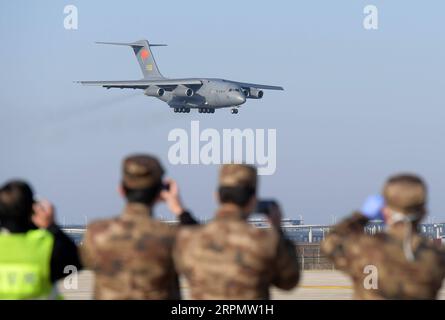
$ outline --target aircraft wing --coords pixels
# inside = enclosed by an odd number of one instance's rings
[[[256,84],[251,83],[233,82],[243,88],[253,88],[269,90],[284,90],[284,88],[280,86],[275,86]]]
[[[202,85],[202,82],[200,80],[190,79],[183,79],[185,80],[177,79],[173,80],[165,79],[161,79],[157,80],[146,80],[124,81],[79,81],[82,85],[93,86],[101,86],[108,89],[111,88],[118,88],[125,89],[123,88],[138,89],[145,89],[151,86],[168,87],[175,87],[181,85],[186,85],[184,86],[193,85]]]

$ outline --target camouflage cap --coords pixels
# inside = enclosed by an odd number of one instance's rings
[[[140,154],[138,155],[132,155],[127,157],[123,162],[122,170],[123,172],[123,186],[133,189],[140,189],[152,187],[161,184],[164,171],[160,163],[157,158],[147,155]]]
[[[248,187],[256,189],[257,183],[257,169],[253,166],[242,164],[226,164],[221,166],[219,177],[219,187]]]
[[[425,213],[426,209],[425,209],[427,198],[427,190],[426,186],[421,178],[417,176],[408,174],[394,176],[389,178],[384,187],[383,192],[386,204],[390,208],[404,214],[418,214]]]

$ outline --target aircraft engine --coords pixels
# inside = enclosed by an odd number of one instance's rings
[[[248,98],[255,99],[261,99],[263,97],[264,93],[263,91],[258,89],[252,88],[250,88]]]
[[[165,90],[162,88],[157,87],[159,86],[151,86],[146,89],[144,94],[148,96],[157,97],[161,97],[165,94]]]
[[[178,85],[172,92],[174,96],[181,97],[192,97],[194,94],[194,90],[192,90],[192,89],[182,85]]]

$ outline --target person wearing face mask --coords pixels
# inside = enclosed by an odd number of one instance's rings
[[[257,201],[258,178],[257,170],[254,166],[243,164],[225,164],[220,167],[218,186],[215,195],[219,206],[212,221],[204,225],[196,225],[183,227],[178,233],[173,254],[177,270],[188,282],[191,298],[197,300],[245,300],[270,299],[270,289],[274,286],[284,290],[290,290],[296,287],[300,278],[300,273],[295,244],[287,239],[281,227],[281,221],[282,213],[278,202]],[[248,223],[248,219],[253,212],[265,214],[270,224],[270,228],[257,228]],[[260,208],[267,204],[268,208]]]
[[[172,256],[172,251],[178,227],[172,226],[155,217],[155,207],[161,202],[165,203],[170,211],[177,216],[182,224],[192,224],[196,223],[192,215],[183,208],[180,198],[178,185],[171,179],[164,179],[164,168],[156,157],[148,154],[132,154],[124,159],[121,167],[122,177],[118,190],[125,201],[125,205],[120,215],[107,219],[96,220],[88,225],[80,251],[81,260],[84,266],[92,271],[95,276],[95,283],[93,297],[98,300],[149,300],[180,299],[180,287]]]
[[[360,210],[333,227],[331,231],[322,244],[322,250],[333,262],[337,268],[350,276],[353,282],[354,298],[359,299],[436,299],[445,275],[445,252],[443,248],[420,235],[417,229],[421,220],[427,215],[427,188],[424,182],[420,177],[410,174],[401,174],[390,177],[384,185],[382,195],[369,196]],[[380,232],[374,235],[365,234],[365,225],[372,220],[383,220],[386,226],[384,232]]]

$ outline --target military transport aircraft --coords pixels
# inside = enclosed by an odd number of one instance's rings
[[[198,109],[200,113],[214,113],[215,109],[230,107],[232,114],[237,114],[239,106],[246,102],[246,99],[261,99],[263,96],[263,90],[284,90],[282,87],[239,82],[221,79],[205,78],[196,78],[170,79],[163,77],[158,68],[150,48],[157,46],[166,46],[161,44],[151,44],[146,40],[141,40],[131,43],[97,42],[99,44],[105,44],[131,46],[135,54],[143,74],[143,79],[139,80],[123,81],[80,81],[81,84],[86,85],[101,86],[108,89],[113,88],[121,88],[140,89],[144,90],[144,94],[151,97],[155,97],[165,102],[177,112],[189,113],[192,108]]]

